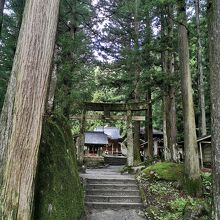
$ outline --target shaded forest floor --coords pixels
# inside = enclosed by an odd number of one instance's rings
[[[147,167],[141,171],[137,174],[137,180],[139,181],[140,187],[141,196],[146,206],[144,211],[146,219],[151,220],[211,220],[211,174],[206,172],[201,172],[203,193],[200,197],[194,197],[187,194],[181,182],[181,176],[183,172],[183,165],[179,164],[169,163],[163,162],[165,163],[157,163],[153,165]]]

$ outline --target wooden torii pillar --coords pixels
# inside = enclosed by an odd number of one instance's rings
[[[84,155],[84,136],[86,120],[89,119],[103,119],[107,118],[110,120],[127,120],[127,165],[129,166],[133,166],[134,158],[134,145],[133,136],[132,121],[136,120],[137,121],[141,121],[145,120],[145,117],[141,116],[133,116],[132,113],[134,111],[146,111],[148,107],[148,103],[144,102],[130,103],[93,103],[89,102],[91,103],[85,103],[82,111],[82,115],[80,117],[78,116],[74,116],[70,118],[75,119],[80,119],[81,121],[80,134],[78,146],[78,155],[77,155],[79,163],[81,164],[83,163]],[[86,114],[87,110],[88,111],[100,111],[104,112],[104,116],[96,115],[98,116],[92,117],[93,116],[87,117]],[[110,112],[126,112],[127,116],[126,117],[120,116],[112,116],[111,117]]]
[[[133,111],[129,110],[127,112],[127,165],[129,166],[133,166],[134,158],[134,146],[133,135],[133,131],[132,126],[133,128],[132,121],[132,112]]]

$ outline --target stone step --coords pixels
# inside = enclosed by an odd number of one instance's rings
[[[104,162],[105,164],[116,165],[125,165],[127,162],[127,158],[122,156],[105,156],[104,158]]]
[[[86,195],[86,202],[104,202],[119,203],[117,202],[126,203],[141,203],[141,200],[139,196],[107,196],[91,195]]]
[[[92,195],[113,196],[139,196],[139,190],[122,190],[124,191],[117,190],[113,189],[115,190],[107,190],[93,189],[89,189],[91,190],[86,189],[86,195]]]
[[[92,189],[107,190],[111,190],[109,191],[114,190],[122,191],[125,190],[137,190],[138,188],[136,184],[89,184],[85,187],[89,190]]]
[[[112,178],[114,179],[87,179],[87,184],[136,184],[136,180],[134,179],[116,179]]]
[[[99,209],[111,209],[115,210],[126,209],[130,209],[143,208],[143,207],[142,203],[128,203],[124,202],[118,203],[100,202],[85,202],[85,204],[88,208]]]

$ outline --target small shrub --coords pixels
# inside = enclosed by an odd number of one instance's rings
[[[158,207],[154,206],[152,206],[148,207],[145,211],[145,215],[148,217],[155,218],[153,219],[158,219],[160,215],[160,209],[159,211]]]
[[[178,211],[176,212],[180,212],[182,213],[186,205],[189,201],[189,198],[178,198],[175,200],[170,202],[169,205],[171,211],[175,212]]]

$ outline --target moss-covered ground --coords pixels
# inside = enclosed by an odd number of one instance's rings
[[[148,166],[137,174],[137,179],[139,183],[141,190],[141,196],[144,201],[146,205],[145,213],[146,219],[151,220],[192,220],[191,218],[186,218],[186,209],[188,213],[192,210],[188,209],[195,209],[196,211],[200,208],[202,209],[202,213],[198,217],[192,219],[202,220],[211,220],[210,214],[211,194],[211,182],[212,182],[210,173],[201,173],[202,180],[203,186],[203,195],[199,197],[193,197],[188,194],[184,189],[183,182],[181,181],[183,178],[183,165],[169,162],[158,162],[158,163]]]
[[[80,219],[84,213],[84,206],[83,199],[84,201],[83,191],[77,169],[77,165],[71,130],[64,118],[48,118],[44,124],[40,148],[39,163],[37,177],[34,219],[46,220],[50,219],[55,220],[76,220]]]
[[[178,181],[182,178],[183,172],[183,166],[184,165],[175,163],[169,162],[158,162],[153,165],[149,166],[142,171],[142,175],[143,174],[147,177],[157,178],[158,179],[170,181]]]

